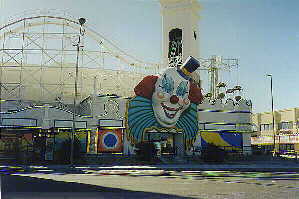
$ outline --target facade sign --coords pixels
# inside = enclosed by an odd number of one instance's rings
[[[98,120],[98,125],[101,127],[123,127],[123,122],[122,120],[106,119],[102,119]]]
[[[263,136],[263,142],[268,144],[273,143],[273,137],[269,136],[265,136],[264,138]]]
[[[73,121],[71,120],[54,120],[54,126],[57,128],[72,128],[73,124]],[[87,127],[87,122],[85,121],[75,121],[75,128],[78,129],[86,129]]]
[[[296,143],[296,137],[298,138],[298,142],[299,140],[299,136],[292,136],[294,135],[290,136],[289,137],[289,143]]]
[[[256,145],[266,143],[264,141],[264,137],[252,137],[251,140],[251,144]],[[271,142],[272,143],[273,143],[273,139],[274,138],[270,137],[272,139]],[[267,140],[269,139],[267,138],[266,138]]]
[[[99,133],[98,139],[99,137],[98,144],[98,151],[99,153],[108,152],[122,152],[123,150],[123,144],[122,133],[122,129],[98,129],[98,135]]]
[[[282,144],[286,144],[290,143],[289,136],[279,136],[280,139],[279,143]]]
[[[283,135],[279,136],[276,136],[275,138],[275,142],[281,144],[294,144],[299,143],[299,135]],[[262,144],[273,144],[273,137],[269,136],[261,136],[259,137],[252,137],[251,140],[251,144],[255,145]]]
[[[36,119],[26,118],[3,118],[2,121],[2,126],[7,126],[14,127],[12,126],[21,127],[36,127],[37,125],[37,121]]]

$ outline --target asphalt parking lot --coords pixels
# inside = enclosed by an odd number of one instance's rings
[[[221,199],[226,198],[270,198],[285,198],[294,199],[299,197],[299,172],[253,172],[231,171],[199,171],[189,170],[181,171],[157,169],[150,169],[150,167],[142,166],[137,170],[125,168],[120,166],[113,169],[98,167],[93,167],[79,167],[75,170],[58,169],[54,170],[46,167],[37,167],[34,172],[25,171],[22,167],[15,167],[15,173],[6,174],[2,175],[2,198],[8,199],[23,198],[51,198],[55,199],[70,198],[129,198],[203,198],[212,199],[217,198]]]

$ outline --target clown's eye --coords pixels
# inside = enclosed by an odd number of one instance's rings
[[[183,97],[187,92],[188,88],[187,90],[188,82],[186,81],[182,81],[179,85],[176,92],[176,95],[179,96]]]
[[[189,100],[188,98],[185,98],[183,101],[185,105],[188,105],[190,101]]]
[[[162,87],[161,85],[163,92],[169,93],[171,95],[173,94],[174,86],[174,81],[171,77],[167,77],[165,73],[162,80]]]
[[[159,92],[158,91],[157,96],[159,99],[163,99],[164,98],[164,94],[161,92]]]

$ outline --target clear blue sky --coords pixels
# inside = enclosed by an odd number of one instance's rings
[[[270,72],[273,76],[274,96],[275,109],[291,108],[299,106],[299,71],[298,67],[299,37],[299,16],[298,12],[299,0],[199,0],[202,7],[199,33],[201,58],[208,58],[212,55],[221,55],[227,58],[240,58],[240,68],[233,77],[237,78],[239,83],[244,89],[245,97],[252,100],[254,112],[271,111],[270,82],[265,75]],[[103,34],[121,48],[131,54],[148,61],[161,63],[162,45],[162,36],[160,6],[157,0],[86,0],[82,1],[66,0],[1,0],[1,23],[7,18],[27,10],[44,9],[44,8],[64,10],[71,15],[79,17],[85,17],[89,23],[96,27],[97,31]]]

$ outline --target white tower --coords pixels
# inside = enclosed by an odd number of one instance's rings
[[[197,0],[158,0],[162,8],[162,40],[163,66],[166,67],[173,64],[177,65],[185,61],[189,55],[199,59],[199,25],[200,13],[201,7]]]

